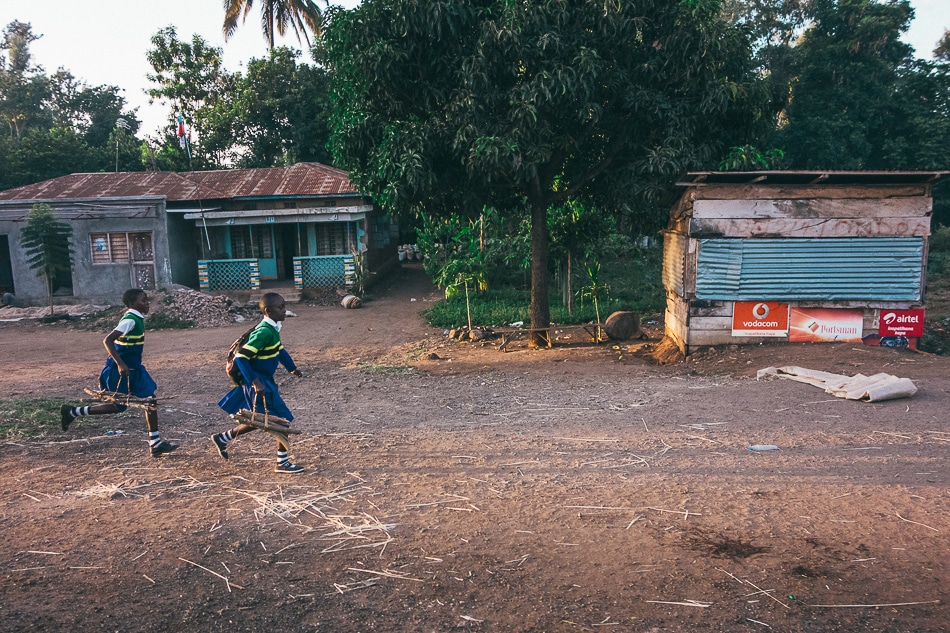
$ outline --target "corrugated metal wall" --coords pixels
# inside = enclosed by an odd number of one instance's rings
[[[686,235],[680,233],[666,232],[664,236],[664,253],[662,275],[662,282],[665,289],[673,292],[680,297],[685,296],[686,273],[685,273],[688,239]]]
[[[841,300],[920,301],[924,242],[923,238],[909,238],[733,239],[701,239],[697,264],[696,298],[711,300]]]

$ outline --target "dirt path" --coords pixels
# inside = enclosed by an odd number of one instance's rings
[[[656,366],[637,345],[596,346],[576,341],[551,350],[500,352],[493,346],[459,345],[424,324],[417,312],[436,296],[419,269],[402,269],[360,310],[296,305],[282,337],[306,373],[305,380],[282,379],[282,389],[302,431],[291,450],[308,472],[286,477],[273,473],[274,441],[263,434],[241,437],[226,463],[211,451],[208,435],[228,426],[215,402],[225,390],[222,351],[245,327],[149,332],[145,362],[167,395],[161,411],[163,436],[181,443],[179,451],[158,461],[147,457],[142,420],[134,415],[83,419],[66,433],[0,445],[0,529],[0,631],[448,631],[947,631],[950,620],[949,359],[846,344],[721,349],[679,366]],[[75,400],[100,368],[102,333],[20,323],[0,326],[0,399],[41,394]],[[784,380],[755,381],[756,370],[771,365],[795,365],[846,374],[885,372],[913,379],[920,391],[911,398],[880,403],[840,401],[811,386]],[[750,444],[775,444],[778,451],[751,452]]]

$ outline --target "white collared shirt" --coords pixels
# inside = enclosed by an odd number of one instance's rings
[[[275,328],[278,333],[280,332],[282,326],[282,322],[275,321],[269,317],[265,316],[262,321],[262,322],[270,325]]]
[[[116,326],[115,329],[124,335],[129,333],[135,326],[135,321],[132,319],[124,316]],[[126,316],[130,313],[144,320],[145,316],[135,309],[127,309]]]

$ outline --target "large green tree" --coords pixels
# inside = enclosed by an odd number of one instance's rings
[[[41,37],[32,32],[31,24],[13,21],[4,28],[3,39],[0,43],[0,119],[7,125],[10,135],[18,140],[42,110],[42,103],[48,93],[47,81],[40,68],[33,66],[30,45]]]
[[[0,117],[6,125],[0,131],[0,190],[76,172],[110,171],[120,167],[124,170],[142,169],[135,132],[138,126],[135,110],[128,110],[116,86],[89,86],[62,67],[49,76],[31,62],[30,45],[38,39],[29,24],[14,21],[5,28],[0,46]],[[128,129],[120,129],[116,122],[121,118]]]
[[[664,193],[679,172],[718,160],[726,139],[739,144],[757,111],[759,95],[751,74],[750,48],[745,30],[727,23],[718,0],[558,1],[453,0],[425,3],[409,0],[367,0],[355,11],[330,10],[324,33],[334,109],[330,142],[336,159],[361,191],[372,193],[387,210],[399,213],[463,213],[474,216],[487,204],[510,214],[527,213],[531,224],[531,324],[536,329],[549,327],[547,208],[575,197],[594,197],[601,208],[619,209]],[[543,343],[543,332],[534,332],[532,345]]]
[[[912,58],[912,48],[900,41],[900,34],[906,30],[913,13],[907,0],[813,0],[810,6],[815,24],[806,31],[795,51],[795,67],[790,99],[785,115],[788,122],[779,135],[779,144],[788,149],[793,166],[808,169],[856,169],[881,168],[882,147],[894,122],[897,69]]]
[[[231,101],[231,116],[237,150],[235,164],[244,167],[267,167],[287,165],[302,161],[329,162],[330,158],[327,148],[329,108],[327,90],[328,79],[323,68],[296,63],[297,53],[286,47],[277,47],[264,59],[252,59],[248,64],[246,75],[237,79]]]
[[[154,72],[147,74],[147,78],[157,86],[147,91],[150,98],[171,107],[163,141],[164,151],[159,154],[168,161],[162,168],[179,170],[211,168],[229,163],[228,149],[233,145],[233,131],[228,125],[229,94],[233,91],[235,76],[226,72],[223,66],[222,48],[210,46],[200,35],[194,34],[189,42],[179,39],[176,28],[170,25],[159,30],[151,39],[152,47],[145,54]],[[176,117],[181,115],[187,128],[191,155],[177,151]]]
[[[316,35],[320,32],[321,20],[321,10],[313,0],[260,0],[260,7],[262,31],[270,50],[275,49],[275,34],[284,35],[289,27],[293,30],[299,42],[302,35],[309,48],[310,42],[308,30]],[[225,15],[223,31],[226,42],[237,29],[239,20],[242,24],[253,10],[254,0],[223,0]]]

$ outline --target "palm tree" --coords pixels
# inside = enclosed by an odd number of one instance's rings
[[[262,29],[271,51],[275,48],[275,32],[283,37],[289,24],[295,33],[299,43],[302,34],[309,48],[310,42],[307,29],[316,34],[320,33],[321,11],[313,0],[261,0]],[[237,30],[239,17],[243,24],[253,7],[255,0],[223,0],[226,14],[223,29],[225,41]]]

